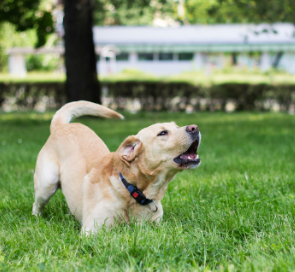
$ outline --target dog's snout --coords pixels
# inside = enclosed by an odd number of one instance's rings
[[[199,133],[199,129],[197,125],[190,125],[186,127],[186,131],[189,133],[194,134],[198,134]]]

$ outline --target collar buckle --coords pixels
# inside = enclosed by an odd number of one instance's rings
[[[154,213],[158,211],[158,207],[153,199],[152,202],[155,206],[157,208],[154,210],[151,208],[150,203],[147,204],[148,208],[153,212],[154,212]]]

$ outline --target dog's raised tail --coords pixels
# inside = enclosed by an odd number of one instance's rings
[[[76,102],[72,102],[65,105],[57,111],[53,117],[52,122],[51,120],[50,131],[51,133],[58,127],[62,125],[70,123],[70,122],[73,118],[81,116],[86,115],[98,116],[106,118],[111,118],[124,119],[124,116],[108,108],[95,103],[90,102],[86,101],[78,101]]]

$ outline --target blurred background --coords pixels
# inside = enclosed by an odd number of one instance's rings
[[[3,0],[0,4],[0,107],[2,111],[29,110],[44,111],[48,109],[56,109],[66,102],[83,99],[103,104],[114,109],[136,112],[142,110],[184,111],[188,113],[203,110],[232,112],[237,110],[284,111],[294,115],[295,109],[295,32],[293,11],[295,7],[294,1],[238,0],[212,0],[208,1],[196,0],[58,0]]]

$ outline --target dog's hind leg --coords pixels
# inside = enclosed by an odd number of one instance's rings
[[[38,157],[37,161],[36,170],[34,176],[35,201],[33,205],[33,209],[32,213],[37,216],[42,214],[44,207],[49,201],[50,199],[55,193],[59,187],[60,183],[59,178],[59,167],[57,163],[46,155],[41,153],[41,151]]]

